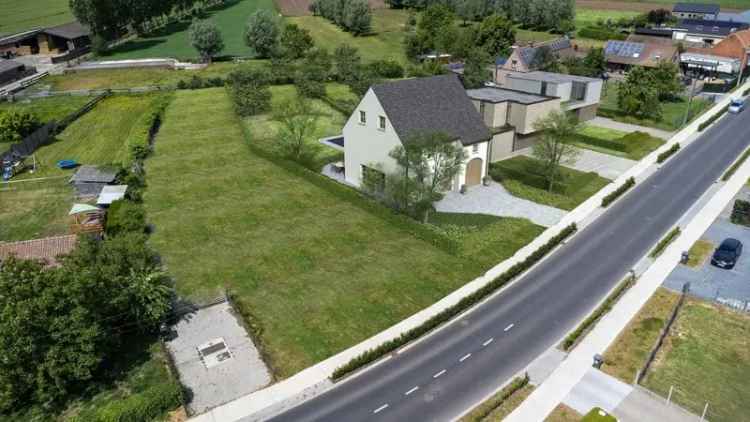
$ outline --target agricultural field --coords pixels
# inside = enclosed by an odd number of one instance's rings
[[[171,24],[149,36],[141,37],[123,44],[110,51],[104,58],[108,60],[134,59],[143,58],[168,57],[180,59],[197,59],[197,53],[190,44],[188,32],[190,21],[184,21]],[[215,23],[221,31],[225,47],[221,55],[249,56],[251,52],[244,42],[243,36],[246,22],[249,16],[258,9],[266,9],[275,12],[273,0],[240,0],[229,2],[225,6],[208,10],[206,18]]]
[[[79,109],[93,98],[89,96],[54,96],[34,99],[20,99],[15,102],[0,102],[0,112],[5,111],[19,111],[32,113],[40,122],[45,123],[54,120],[60,120]]]
[[[5,35],[19,32],[39,27],[53,26],[63,24],[72,21],[74,18],[70,12],[68,5],[68,0],[36,0],[32,1],[14,0],[0,0],[0,35]]]
[[[235,294],[239,304],[252,316],[259,343],[270,356],[269,363],[279,377],[286,377],[382,330],[432,303],[487,269],[470,257],[456,256],[417,235],[424,229],[415,222],[399,216],[343,186],[268,153],[260,141],[253,140],[253,125],[246,126],[247,138],[224,89],[207,89],[195,91],[179,91],[166,113],[153,156],[147,162],[147,191],[144,199],[150,222],[156,227],[150,241],[163,257],[180,295],[196,300],[212,297],[225,287]],[[508,237],[506,244],[494,257],[499,260],[512,254],[518,246],[528,243],[537,233],[537,228],[524,220]]]

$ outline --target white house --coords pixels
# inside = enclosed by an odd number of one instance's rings
[[[603,79],[539,71],[534,72],[522,73],[515,72],[507,74],[505,83],[503,87],[524,92],[559,98],[566,110],[574,112],[581,121],[593,119],[596,115],[600,101]]]
[[[347,183],[360,187],[364,173],[370,171],[386,174],[397,171],[396,161],[388,155],[394,148],[407,142],[415,134],[429,132],[442,132],[451,135],[455,142],[464,148],[467,158],[462,169],[451,184],[450,190],[460,190],[462,185],[470,186],[478,185],[487,174],[489,157],[489,145],[492,135],[456,75],[451,74],[423,78],[409,79],[373,85],[367,92],[346,123],[343,130],[343,146],[345,155],[344,164],[344,177]]]

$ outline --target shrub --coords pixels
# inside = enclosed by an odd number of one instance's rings
[[[604,41],[611,40],[624,40],[628,37],[625,34],[605,28],[589,27],[585,27],[578,31],[578,37]]]
[[[725,173],[722,177],[721,181],[727,181],[747,159],[750,155],[750,149],[744,152],[737,161],[735,161]]]
[[[90,422],[149,422],[154,420],[166,412],[175,408],[181,404],[183,395],[182,388],[180,385],[174,382],[170,382],[154,387],[148,389],[140,393],[134,394],[120,400],[113,401],[97,409]],[[77,422],[78,418],[73,419]]]
[[[657,163],[662,163],[672,156],[674,154],[680,149],[680,145],[679,143],[675,143],[667,150],[661,153],[657,156]]]
[[[680,235],[681,231],[679,226],[672,230],[661,240],[659,242],[649,255],[652,258],[656,258],[661,255],[668,246]]]
[[[727,105],[698,126],[698,131],[702,131],[713,123],[724,114],[728,111],[729,106]]]
[[[576,136],[577,140],[583,143],[604,148],[620,152],[628,153],[628,144],[625,143],[618,140],[611,140],[603,139],[595,137],[577,134]]]
[[[746,226],[750,226],[750,202],[743,200],[738,199],[734,201],[733,209],[731,215],[731,221],[732,223]]]
[[[505,387],[497,394],[475,408],[465,417],[460,420],[464,421],[480,422],[485,420],[493,411],[499,407],[514,394],[529,383],[529,378],[527,373],[522,377],[516,377]]]
[[[40,126],[40,123],[33,114],[22,111],[0,111],[0,143],[7,142],[19,142],[32,133]]]
[[[158,129],[164,112],[170,103],[173,97],[171,94],[164,94],[156,98],[150,105],[148,110],[141,115],[135,126],[125,141],[126,146],[129,153],[122,163],[123,167],[127,168],[131,166],[134,162],[145,159],[150,153],[150,142],[152,137]]]
[[[241,116],[248,116],[262,113],[270,110],[271,104],[271,94],[268,85],[271,75],[264,69],[248,68],[244,68],[233,71],[229,76],[230,94],[234,103],[236,112]]]
[[[335,381],[356,370],[372,362],[408,343],[418,338],[476,304],[510,282],[537,263],[557,246],[574,233],[577,229],[575,224],[572,223],[522,261],[515,264],[502,274],[471,294],[465,297],[455,304],[432,317],[424,323],[404,333],[399,336],[361,354],[335,370],[331,377]]]
[[[619,187],[614,191],[607,195],[602,199],[602,207],[606,207],[613,202],[622,195],[635,185],[635,181],[633,177],[630,177]]]
[[[380,60],[372,62],[368,65],[370,71],[375,75],[382,78],[394,79],[398,78],[402,78],[404,75],[404,68],[397,62],[393,60]]]
[[[122,233],[131,232],[143,233],[145,229],[146,219],[145,211],[142,205],[126,200],[119,200],[113,202],[110,206],[107,215],[106,227],[105,231],[108,236],[115,236]]]
[[[602,316],[610,311],[616,302],[635,282],[635,277],[628,276],[625,281],[618,285],[616,289],[610,294],[600,306],[593,311],[591,315],[586,318],[579,326],[564,339],[562,347],[567,352]]]

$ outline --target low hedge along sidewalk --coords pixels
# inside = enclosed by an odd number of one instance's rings
[[[633,177],[629,177],[622,185],[612,192],[607,195],[603,198],[602,197],[602,202],[601,206],[605,208],[626,192],[634,186],[635,186],[635,180]]]
[[[529,383],[529,378],[528,373],[525,373],[523,377],[515,377],[512,381],[497,394],[491,398],[477,406],[468,414],[462,418],[461,418],[459,422],[480,422],[485,420],[493,411],[499,407],[514,394]]]
[[[727,105],[698,126],[698,131],[702,131],[713,123],[724,114],[728,111],[729,105]]]
[[[577,230],[575,222],[565,228],[521,262],[517,263],[502,274],[473,293],[467,296],[454,305],[444,310],[431,318],[421,325],[411,329],[399,336],[361,354],[342,366],[336,369],[331,376],[332,381],[336,381],[358,369],[367,365],[406,344],[420,337],[481,301],[514,279],[534,265]]]
[[[679,143],[675,143],[667,150],[661,153],[657,156],[657,163],[661,164],[681,149],[679,148],[681,147]]]
[[[659,242],[649,255],[652,258],[656,258],[661,255],[666,248],[680,235],[681,231],[679,225],[672,230],[661,240]]]

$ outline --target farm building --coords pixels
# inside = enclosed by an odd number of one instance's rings
[[[89,30],[77,22],[73,22],[53,27],[36,29],[15,34],[0,38],[0,56],[7,58],[32,55],[73,57],[87,52],[91,43]]]
[[[11,60],[0,59],[0,86],[25,77],[36,72],[33,67],[28,67],[21,63]]]

